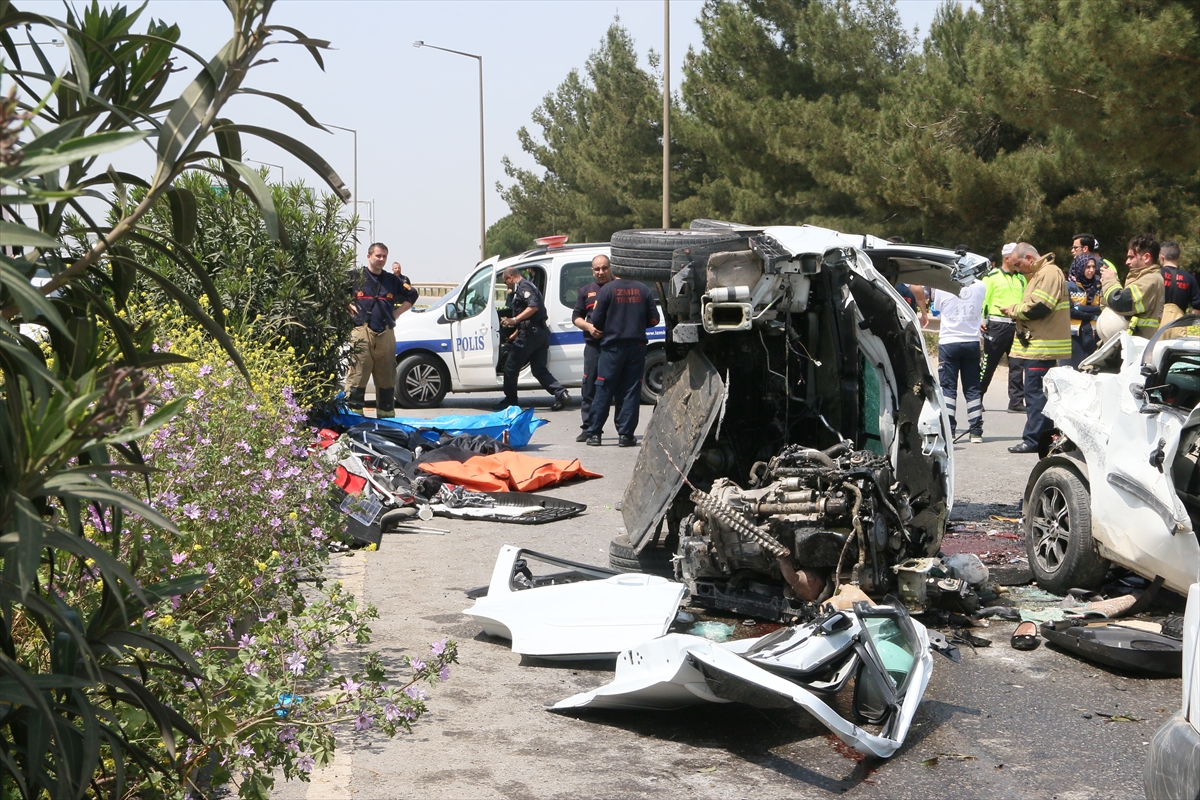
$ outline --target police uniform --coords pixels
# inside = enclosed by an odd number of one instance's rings
[[[604,285],[598,294],[592,314],[592,323],[603,332],[594,396],[588,423],[588,445],[598,445],[612,402],[617,405],[616,422],[620,446],[631,446],[635,444],[634,434],[639,420],[640,392],[647,352],[646,329],[658,325],[659,319],[655,299],[648,287],[634,280],[614,280]]]
[[[1027,281],[1023,274],[1006,272],[1001,268],[996,268],[981,280],[986,289],[982,313],[986,328],[983,337],[983,359],[981,363],[980,391],[985,395],[1002,357],[1008,354],[1008,411],[1024,411],[1023,374],[1023,362],[1011,354],[1016,332],[1016,326],[1014,321],[1000,314],[1000,308],[1021,304]]]
[[[586,431],[589,418],[591,404],[595,393],[595,381],[600,353],[600,339],[591,337],[587,332],[583,332],[584,350],[584,374],[580,392],[581,400],[581,427]],[[580,319],[591,322],[591,317],[601,285],[595,281],[579,289],[572,317],[573,321]]]
[[[547,365],[550,336],[546,323],[547,314],[542,296],[536,285],[527,279],[522,279],[514,288],[511,305],[511,316],[516,317],[528,308],[537,309],[531,317],[519,322],[504,369],[504,406],[517,405],[518,378],[520,371],[528,364],[534,377],[544,389],[556,398],[556,408],[561,408],[567,398],[567,392],[549,371]]]
[[[377,275],[363,267],[359,276],[352,301],[358,310],[353,317],[355,327],[351,336],[352,357],[346,381],[347,403],[350,408],[361,409],[364,403],[366,382],[373,377],[376,390],[376,408],[378,417],[394,417],[395,398],[394,391],[396,345],[394,331],[396,305],[416,302],[420,296],[406,276],[397,276],[386,270]]]

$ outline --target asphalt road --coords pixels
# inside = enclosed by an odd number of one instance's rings
[[[462,611],[471,604],[462,591],[488,582],[500,545],[514,544],[584,562],[607,565],[608,542],[623,524],[616,509],[636,458],[636,450],[616,448],[614,435],[599,449],[576,444],[578,407],[550,414],[548,397],[533,397],[551,423],[537,432],[529,451],[555,458],[576,458],[605,477],[547,492],[589,504],[585,516],[539,527],[437,519],[449,535],[388,534],[379,552],[337,557],[332,568],[353,575],[380,612],[371,646],[393,661],[403,654],[426,652],[429,643],[448,636],[458,641],[461,662],[448,682],[429,692],[431,713],[409,734],[391,740],[358,735],[343,743],[337,769],[317,773],[315,783],[279,786],[278,798],[491,798],[692,796],[701,798],[900,797],[1128,798],[1142,796],[1142,767],[1152,731],[1180,704],[1180,680],[1139,678],[1092,665],[1044,645],[1034,652],[1015,651],[1007,643],[1015,623],[995,622],[975,633],[992,641],[992,647],[964,650],[960,665],[935,656],[933,677],[903,748],[890,761],[860,759],[803,711],[761,711],[736,704],[660,713],[606,712],[571,717],[548,713],[543,706],[610,681],[612,666],[539,662],[513,654],[505,641],[488,638]],[[956,446],[956,520],[986,520],[989,514],[1013,515],[1034,457],[1008,454],[1025,418],[1005,413],[1003,371],[986,398],[985,443]],[[429,415],[487,409],[496,396],[460,395]],[[1111,721],[1112,714],[1137,721]]]

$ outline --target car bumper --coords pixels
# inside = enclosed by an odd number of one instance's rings
[[[1144,773],[1144,788],[1148,800],[1170,799],[1177,800],[1200,798],[1200,734],[1184,717],[1182,712],[1177,712],[1157,730],[1151,741]]]

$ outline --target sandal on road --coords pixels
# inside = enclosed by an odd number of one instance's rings
[[[1026,621],[1020,623],[1012,635],[1010,641],[1011,647],[1018,650],[1031,651],[1037,648],[1041,642],[1037,631],[1037,627],[1034,622]]]

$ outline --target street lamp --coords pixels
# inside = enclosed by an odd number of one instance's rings
[[[354,213],[357,214],[358,204],[366,202],[359,199],[358,188],[358,161],[357,130],[329,123],[321,123],[323,126],[352,133],[353,137],[353,185],[352,194],[354,206]],[[354,236],[356,247],[358,243],[358,229],[356,225]],[[374,241],[373,236],[373,210],[372,213],[372,241]]]
[[[662,177],[662,227],[666,229],[671,227],[670,214],[670,11],[669,0],[664,0],[664,45],[663,68],[663,154]]]
[[[482,56],[427,44],[423,41],[419,40],[412,43],[415,48],[424,47],[476,59],[478,63],[479,75],[479,113],[480,135],[480,261],[484,260],[486,256],[486,219],[485,215],[486,197],[484,131],[483,69],[483,61]]]
[[[281,173],[281,184],[286,182],[284,167],[279,165],[252,159],[245,158],[244,161],[251,163],[257,163],[264,166],[278,168]]]

